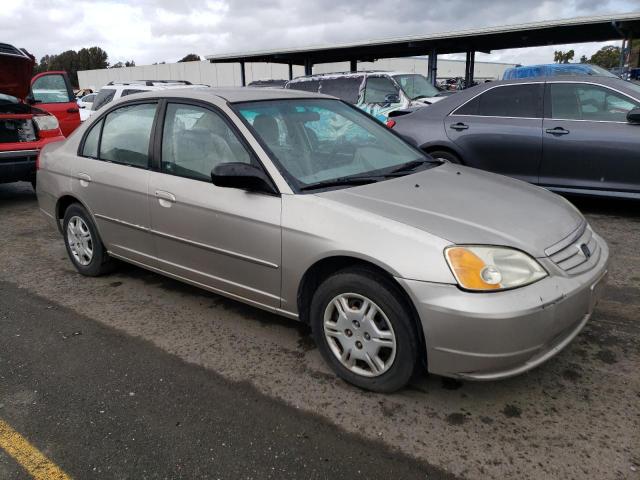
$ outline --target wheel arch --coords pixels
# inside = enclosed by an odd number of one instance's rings
[[[98,229],[98,227],[94,217],[90,209],[82,201],[72,194],[64,194],[57,200],[55,208],[55,217],[60,233],[63,233],[62,228],[62,224],[61,220],[64,220],[64,215],[68,207],[75,203],[80,204],[89,214],[93,222],[96,229]]]
[[[426,344],[423,330],[419,315],[409,294],[405,289],[388,270],[377,264],[367,260],[353,256],[345,255],[336,255],[319,259],[305,271],[300,282],[297,295],[297,303],[299,320],[306,324],[310,324],[310,308],[313,295],[319,285],[333,274],[341,270],[360,267],[374,272],[386,278],[394,287],[400,295],[402,300],[410,310],[412,319],[419,338],[420,357],[426,362]]]
[[[429,154],[436,151],[445,151],[454,155],[459,158],[461,163],[465,164],[464,158],[461,152],[456,148],[446,144],[426,144],[428,145],[423,145],[419,148],[426,153]]]

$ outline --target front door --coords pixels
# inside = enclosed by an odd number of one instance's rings
[[[41,73],[35,76],[31,82],[31,96],[35,102],[35,106],[52,114],[57,118],[62,132],[65,137],[69,136],[81,123],[79,109],[72,90],[70,82],[66,73],[54,71]]]
[[[246,147],[223,113],[215,109],[188,103],[167,103],[163,127],[160,171],[151,172],[149,191],[152,229],[161,268],[169,273],[221,292],[273,308],[280,307],[281,243],[281,198],[277,196],[214,186],[211,181],[211,170],[219,164],[229,162],[259,163]]]
[[[157,107],[157,103],[135,103],[115,109],[93,125],[82,141],[80,155],[71,161],[72,189],[78,198],[88,207],[94,218],[102,239],[110,252],[132,260],[153,266],[155,256],[154,245],[149,233],[150,222],[148,192],[150,139]]]
[[[444,128],[449,138],[458,145],[463,153],[462,163],[470,166],[510,176],[533,183],[538,183],[538,172],[542,157],[542,127],[543,83],[538,83],[497,86],[487,90],[456,109],[444,119]]]
[[[543,148],[544,152],[540,175],[541,184],[554,188],[587,189],[640,192],[640,126],[628,123],[625,118],[628,111],[640,107],[640,102],[622,93],[600,85],[581,82],[552,82],[547,84],[545,117],[543,128],[544,141]]]

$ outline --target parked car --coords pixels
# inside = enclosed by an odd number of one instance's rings
[[[35,184],[36,163],[41,148],[51,142],[64,140],[59,121],[54,114],[58,103],[52,102],[48,93],[46,102],[41,101],[46,97],[36,89],[32,98],[30,92],[32,83],[36,88],[45,84],[57,84],[66,78],[58,72],[50,72],[38,75],[30,83],[35,59],[25,51],[0,42],[0,183],[20,181],[29,181]],[[39,98],[42,103],[36,103]]]
[[[85,120],[89,117],[93,102],[98,94],[96,93],[89,93],[77,99],[77,103],[80,110],[81,121]]]
[[[283,316],[309,323],[322,355],[338,375],[357,386],[386,393],[404,386],[422,361],[433,374],[481,380],[504,378],[526,371],[554,356],[577,335],[589,319],[607,271],[608,248],[575,207],[557,195],[519,181],[430,158],[359,109],[331,97],[292,90],[235,88],[155,91],[114,102],[90,118],[76,134],[63,143],[47,146],[42,153],[37,190],[40,209],[62,234],[70,260],[81,275],[96,276],[112,270],[114,257]]]
[[[619,76],[597,65],[577,63],[575,64],[553,63],[555,64],[548,64],[525,66],[519,66],[506,69],[503,75],[503,80],[508,80],[528,78],[563,76],[602,76],[606,77],[619,78]]]
[[[201,88],[208,85],[194,84],[188,81],[172,80],[136,80],[124,82],[110,82],[105,86],[101,88],[93,102],[90,115],[109,103],[122,97],[138,93],[176,88]]]
[[[258,80],[250,82],[247,86],[249,87],[262,88],[283,88],[288,81],[284,79],[268,79],[266,80]]]
[[[382,121],[387,119],[389,112],[418,105],[422,106],[434,103],[448,95],[432,85],[427,78],[420,74],[382,71],[362,71],[354,73],[335,73],[314,75],[296,78],[286,83],[285,88],[313,92],[318,92],[337,97],[358,107]]]
[[[495,82],[468,89],[429,107],[392,118],[394,129],[430,155],[457,163],[510,176],[557,191],[579,194],[640,198],[640,86],[614,77],[575,77],[568,78],[548,77],[533,79]]]

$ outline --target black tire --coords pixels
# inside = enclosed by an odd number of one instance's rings
[[[462,164],[460,157],[453,153],[448,151],[442,150],[436,150],[438,151],[427,152],[430,156],[436,159],[443,159],[448,161],[454,164]]]
[[[74,203],[67,208],[64,215],[63,226],[63,235],[67,252],[70,259],[74,266],[82,275],[96,277],[111,272],[114,267],[114,261],[109,257],[99,236],[91,217],[83,206],[78,203]],[[77,218],[81,219],[87,227],[90,234],[90,245],[92,249],[92,254],[89,262],[85,265],[80,262],[75,256],[70,245],[70,235],[68,227],[71,220]]]
[[[325,360],[340,377],[350,383],[364,389],[376,392],[389,393],[403,388],[411,379],[419,363],[418,358],[420,347],[419,337],[416,331],[411,309],[407,306],[398,287],[381,274],[366,268],[351,268],[338,272],[325,280],[315,292],[311,303],[310,322],[314,339]],[[384,314],[392,327],[396,343],[395,356],[385,371],[377,376],[366,376],[353,372],[338,359],[325,335],[324,319],[325,311],[333,300],[339,295],[348,293],[363,296],[375,303]],[[356,333],[351,333],[350,342],[355,338]],[[367,335],[363,330],[359,335]]]

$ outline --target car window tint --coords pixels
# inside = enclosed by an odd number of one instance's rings
[[[388,103],[387,98],[388,95],[398,95],[399,93],[398,89],[392,81],[387,77],[367,77],[364,98],[364,103]]]
[[[483,116],[506,117],[540,118],[542,115],[542,84],[527,84],[525,85],[512,85],[496,87],[486,91],[456,110],[454,114],[463,115],[474,115]]]
[[[38,102],[45,103],[66,103],[72,101],[73,97],[69,93],[65,79],[63,75],[55,74],[48,74],[37,79],[33,82],[32,87],[33,98]]]
[[[341,78],[323,79],[321,82],[321,87],[320,92],[327,95],[332,95],[350,103],[355,104],[358,102],[359,93],[363,78],[361,77],[343,77]]]
[[[640,102],[635,102],[630,98],[607,88],[595,85],[586,84],[552,83],[550,87],[551,109],[552,118],[558,119],[626,122],[626,116],[629,110],[640,107]]]
[[[318,80],[305,80],[301,81],[290,82],[286,86],[286,88],[304,91],[313,92],[318,92],[319,87],[320,83]]]
[[[252,163],[252,157],[230,127],[220,115],[208,109],[196,106],[176,104],[168,104],[163,131],[162,150],[162,170],[167,173],[200,180],[211,181],[211,172],[218,164],[233,162]]]
[[[106,104],[112,101],[115,95],[116,91],[115,89],[102,88],[98,93],[92,105],[92,110],[97,110]]]
[[[146,168],[148,164],[149,141],[157,104],[138,104],[119,108],[108,114],[105,120],[100,145],[100,159],[138,167]]]
[[[142,93],[147,91],[149,90],[133,89],[124,89],[121,94],[121,96],[125,96],[138,93]]]
[[[93,158],[98,158],[98,146],[100,134],[101,126],[104,121],[101,120],[91,127],[91,129],[85,138],[82,152],[82,156]]]

